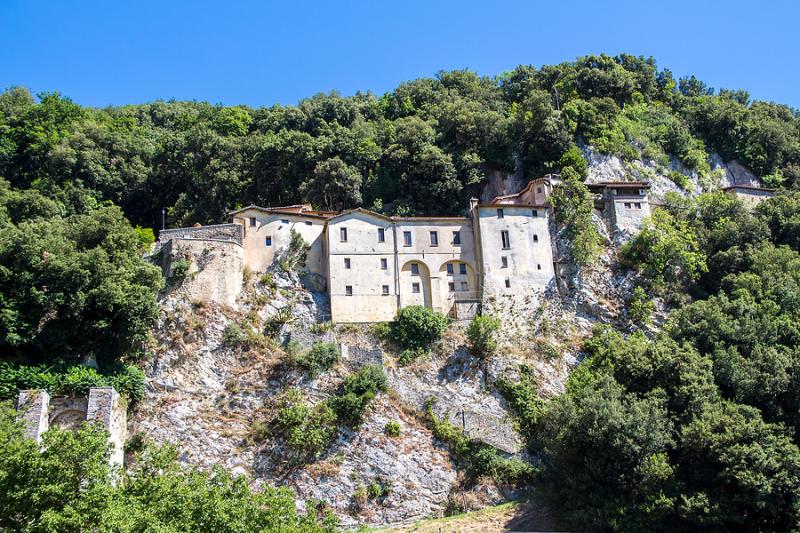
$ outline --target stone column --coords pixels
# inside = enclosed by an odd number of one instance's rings
[[[125,402],[121,401],[120,394],[112,387],[92,387],[89,392],[87,415],[87,422],[101,424],[109,433],[109,443],[113,445],[109,464],[122,466],[124,457],[124,445],[126,434],[127,415]]]
[[[24,434],[28,437],[40,442],[43,433],[49,429],[49,409],[50,397],[46,390],[21,390],[18,395],[17,406],[18,415],[17,419],[22,421],[24,425]]]

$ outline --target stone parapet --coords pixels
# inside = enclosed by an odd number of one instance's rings
[[[168,240],[177,239],[213,240],[226,241],[232,241],[242,246],[244,234],[244,229],[242,225],[237,223],[222,224],[194,227],[167,229],[159,231],[158,243],[163,246]]]
[[[49,411],[50,397],[47,391],[43,390],[21,390],[18,395],[17,406],[18,413],[17,418],[23,423],[25,436],[40,442],[43,433],[49,429]]]

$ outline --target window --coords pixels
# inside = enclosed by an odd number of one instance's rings
[[[462,281],[461,284],[461,291],[467,291],[468,289],[468,284],[466,281]]]
[[[380,261],[380,266],[382,270],[387,270],[388,266],[388,262],[386,258],[381,258]]]
[[[346,296],[352,296],[353,294],[353,289],[351,285],[347,285],[345,288],[345,292]]]
[[[383,228],[378,228],[378,242],[385,242],[385,229]]]
[[[625,202],[624,205],[624,207],[630,209],[632,207],[631,203],[627,202]]]
[[[249,220],[249,224],[251,227],[255,227],[256,225],[256,218],[254,217],[250,217]]]
[[[537,270],[541,270],[541,264],[537,264]]]
[[[536,243],[539,241],[538,236],[539,235],[535,234],[533,236],[533,242]]]
[[[383,285],[382,288],[382,294],[385,295],[389,295],[389,285]]]
[[[504,218],[504,210],[502,209],[497,209],[497,217],[500,218]]]
[[[460,245],[461,244],[460,233],[459,231],[454,231],[453,233],[453,237],[452,244],[456,245]]]
[[[344,258],[344,268],[346,269],[350,269],[351,267],[351,259],[349,258]]]
[[[447,270],[447,274],[451,274],[451,276],[454,272],[454,265],[451,263],[447,263],[446,268]]]
[[[460,263],[459,266],[459,273],[462,275],[466,275],[467,273],[467,267],[465,263]]]
[[[538,217],[538,211],[537,209],[533,209],[532,212],[532,216],[534,217]]]
[[[641,203],[638,203],[638,202],[634,204],[637,209],[641,209]]]
[[[419,264],[415,263],[412,263],[411,266],[411,274],[415,276],[419,276]]]
[[[289,220],[287,219],[282,219],[281,222],[283,224],[289,224]]]
[[[537,193],[541,194],[543,191],[542,187],[537,187]]]
[[[407,246],[411,246],[412,244],[412,239],[411,232],[409,231],[404,231],[404,245]]]
[[[509,232],[506,230],[502,230],[501,232],[502,248],[505,249],[510,249],[510,241]]]
[[[265,241],[265,245],[268,246],[272,246],[272,237],[270,236],[266,236]]]
[[[420,284],[418,283],[413,283],[412,286],[412,292],[415,293],[420,293]]]
[[[312,225],[312,222],[310,221],[305,221],[305,225],[310,226]]]
[[[505,279],[505,286],[506,288],[510,288],[511,286],[510,279]]]
[[[448,288],[450,292],[455,292],[455,283],[453,282],[449,282],[448,284]]]
[[[340,228],[340,242],[347,242],[347,228],[343,228]]]
[[[438,246],[438,232],[436,231],[430,231],[430,243],[432,247],[434,247]]]
[[[501,259],[501,268],[507,268],[508,266],[508,260],[506,256],[502,256]]]

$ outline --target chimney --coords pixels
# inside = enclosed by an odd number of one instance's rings
[[[470,211],[473,211],[477,206],[479,201],[478,198],[474,197],[471,197],[469,201],[469,207]]]

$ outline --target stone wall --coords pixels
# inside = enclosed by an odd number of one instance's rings
[[[162,247],[162,270],[172,285],[172,291],[181,293],[189,300],[195,300],[220,303],[235,306],[237,297],[241,290],[243,280],[244,248],[235,241],[188,239],[172,239]],[[176,263],[181,260],[188,260],[190,264],[188,272],[183,279],[176,279],[174,272]]]
[[[18,419],[22,422],[26,436],[40,442],[43,434],[52,426],[67,430],[76,430],[85,422],[99,424],[109,432],[108,442],[114,446],[109,461],[111,465],[122,466],[127,422],[127,404],[112,387],[94,387],[90,389],[88,397],[51,397],[45,390],[23,390],[19,392],[17,403]]]
[[[195,227],[179,228],[160,230],[158,238],[158,242],[162,245],[173,239],[193,239],[210,240],[231,241],[242,245],[244,232],[241,224],[233,223],[213,225]]]

